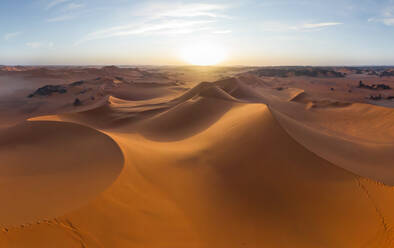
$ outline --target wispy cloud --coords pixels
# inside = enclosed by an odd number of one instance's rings
[[[115,37],[132,35],[153,34],[182,34],[195,32],[201,30],[209,28],[206,25],[215,21],[197,21],[189,20],[191,21],[177,20],[165,21],[167,22],[155,23],[139,24],[122,26],[114,27],[94,32],[88,34],[82,39],[75,44],[77,45],[87,41]]]
[[[394,26],[394,18],[385,18],[384,20],[383,18],[383,23],[388,26]]]
[[[305,29],[311,29],[327,27],[341,25],[344,23],[336,22],[324,22],[322,23],[309,23],[305,24],[300,27],[296,27],[298,28]]]
[[[28,42],[27,41],[26,46],[34,49],[43,48],[52,48],[54,47],[54,43],[52,42]]]
[[[376,22],[381,23],[387,26],[394,26],[394,17],[392,18],[370,18],[369,17],[368,22]]]
[[[73,2],[68,4],[63,8],[63,11],[69,11],[79,9],[85,6],[84,4],[76,3]]]
[[[384,9],[379,17],[375,17],[371,18],[368,19],[368,22],[376,22],[381,23],[387,26],[394,26],[394,7],[390,7]]]
[[[62,4],[63,4],[70,1],[71,0],[53,0],[51,1],[47,4],[46,9],[47,10],[54,8],[54,7],[59,5]]]
[[[211,32],[214,34],[228,34],[232,33],[232,30],[216,30]]]
[[[12,33],[8,33],[4,35],[4,39],[7,40],[9,40],[18,36],[22,34],[21,32],[14,32]]]
[[[70,15],[66,14],[67,15],[62,15],[50,18],[47,19],[47,22],[60,22],[73,19],[76,17],[74,15]]]
[[[289,24],[278,22],[266,22],[262,24],[264,32],[265,31],[275,32],[294,31],[320,31],[321,29],[336,26],[341,25],[344,23],[338,22],[322,22],[310,23],[296,24],[298,25]]]
[[[132,13],[137,16],[148,16],[152,18],[161,18],[168,17],[172,18],[189,17],[212,17],[210,18],[229,17],[221,12],[230,7],[229,6],[220,4],[194,3],[185,4],[183,3],[165,3],[167,4],[159,3],[151,3],[142,6],[136,10]]]
[[[69,1],[71,0],[56,0],[52,2],[51,3],[50,8],[52,8],[58,5],[62,4],[61,8],[57,8],[54,12],[53,16],[46,19],[47,22],[60,22],[70,20],[76,18],[80,13],[79,9],[83,8],[85,5],[81,3],[71,2]]]
[[[229,6],[220,4],[196,3],[185,4],[177,3],[151,3],[140,5],[131,12],[132,16],[142,19],[137,23],[126,25],[113,27],[89,33],[75,44],[75,45],[88,41],[113,37],[148,34],[172,35],[175,34],[187,34],[202,31],[206,31],[212,34],[222,34],[232,32],[229,30],[222,30],[213,26],[211,26],[221,18],[230,18],[222,12],[230,7]]]

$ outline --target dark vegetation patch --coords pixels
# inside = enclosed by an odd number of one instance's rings
[[[57,85],[47,85],[40,88],[39,88],[33,93],[28,96],[30,98],[37,96],[48,96],[54,93],[58,93],[63,94],[67,92],[67,90],[65,86]]]
[[[358,88],[362,88],[372,90],[390,90],[391,88],[390,86],[383,84],[373,84],[371,85],[365,84],[361,81],[360,80],[358,87]]]
[[[76,86],[80,86],[85,83],[84,82],[82,79],[81,81],[77,81],[70,84],[70,86],[74,87]]]
[[[323,77],[340,78],[345,77],[346,74],[330,69],[310,67],[286,67],[282,68],[263,68],[253,71],[253,73],[261,77],[261,76],[270,77],[286,77],[296,76],[319,77]]]
[[[393,70],[389,69],[391,70],[386,70],[380,73],[380,77],[389,77],[394,76],[394,70]]]
[[[389,96],[385,97],[380,94],[378,95],[370,95],[368,99],[371,100],[376,101],[383,100],[387,99],[385,100],[394,100],[394,96]]]
[[[77,97],[74,101],[73,105],[76,106],[81,106],[82,104],[81,100],[78,98]]]

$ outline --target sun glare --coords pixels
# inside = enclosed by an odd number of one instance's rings
[[[181,51],[181,58],[188,63],[195,65],[204,66],[215,65],[225,60],[227,55],[225,50],[223,47],[213,44],[202,43],[198,44],[195,44],[183,47]]]

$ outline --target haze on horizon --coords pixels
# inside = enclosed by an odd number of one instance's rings
[[[122,64],[181,65],[191,63],[199,64],[240,65],[394,65],[394,1],[348,0],[335,1],[310,0],[224,1],[144,1],[120,0],[109,1],[99,0],[48,0],[22,1],[2,0],[0,4],[0,64],[45,65],[79,65]],[[200,50],[213,54],[209,61],[200,61],[198,57]]]

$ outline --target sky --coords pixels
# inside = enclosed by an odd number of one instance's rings
[[[214,55],[216,50],[225,56],[218,65],[387,65],[394,65],[394,0],[287,0],[165,1],[99,0],[0,0],[0,64],[13,65],[180,65],[188,63],[183,56],[185,49],[195,53],[199,50],[193,48],[202,44],[212,47],[208,52]]]

